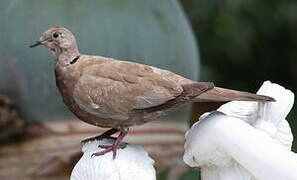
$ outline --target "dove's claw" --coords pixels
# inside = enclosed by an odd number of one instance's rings
[[[127,135],[128,131],[121,130],[119,135],[116,139],[112,145],[100,145],[97,147],[105,149],[104,150],[99,152],[93,153],[92,156],[98,156],[103,155],[109,152],[113,152],[113,159],[117,158],[116,157],[116,154],[118,149],[122,149],[126,147],[127,145],[127,144],[122,142],[123,138]]]
[[[99,152],[93,153],[92,156],[98,156],[103,155],[110,152],[113,152],[113,159],[115,159],[117,152],[118,149],[124,149],[126,147],[126,143],[122,143],[121,141],[121,143],[117,145],[118,144],[106,145],[101,145],[97,146],[104,149],[104,150]]]

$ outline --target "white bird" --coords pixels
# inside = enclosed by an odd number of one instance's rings
[[[276,99],[276,102],[272,103],[236,102],[231,102],[222,106],[216,111],[206,114],[201,117],[200,121],[193,125],[186,135],[184,162],[193,167],[201,167],[201,176],[203,180],[278,180],[282,179],[289,180],[297,180],[297,155],[290,150],[292,145],[293,137],[288,123],[285,118],[293,106],[294,98],[294,94],[290,91],[278,85],[268,81],[263,84],[257,94],[267,95]]]

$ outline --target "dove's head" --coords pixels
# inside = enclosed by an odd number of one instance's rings
[[[60,27],[54,27],[45,31],[39,39],[39,40],[30,46],[31,48],[35,47],[39,45],[43,45],[49,48],[55,56],[58,56],[64,53],[73,55],[72,54],[76,55],[79,54],[75,38],[74,36],[68,29]]]

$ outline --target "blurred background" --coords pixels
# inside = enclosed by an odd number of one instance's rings
[[[296,93],[297,87],[297,74],[296,70],[297,64],[297,1],[293,0],[285,0],[281,1],[273,0],[227,0],[223,1],[215,0],[182,0],[181,2],[186,12],[194,30],[199,46],[201,62],[200,81],[212,81],[219,86],[228,87],[246,91],[255,92],[265,80],[269,80],[285,87]],[[294,120],[297,113],[296,107],[293,107],[288,118],[293,134],[297,134],[297,122]],[[293,151],[297,152],[297,145],[295,141],[293,145]]]
[[[0,0],[0,149],[0,179],[14,179],[21,174],[28,179],[67,179],[74,164],[81,155],[79,144],[79,140],[102,131],[78,121],[65,107],[55,86],[53,70],[53,58],[46,48],[28,49],[29,44],[38,39],[43,31],[54,26],[62,26],[71,30],[76,36],[81,53],[105,56],[147,64],[170,70],[184,76],[195,80],[215,82],[217,86],[246,91],[255,92],[265,80],[270,80],[296,92],[297,88],[297,74],[294,69],[297,65],[297,1],[293,0],[192,0],[108,0],[55,0],[47,1],[25,0]],[[195,105],[193,108],[186,106],[171,114],[162,121],[135,128],[126,141],[143,145],[155,159],[159,172],[159,179],[197,179],[199,175],[196,170],[191,170],[180,163],[183,149],[183,136],[191,120],[196,120],[200,110],[214,109],[217,105]],[[297,134],[297,123],[294,119],[297,110],[294,106],[288,118],[293,134]],[[62,143],[67,151],[58,151]],[[149,136],[152,142],[148,144],[143,143]],[[297,144],[293,143],[293,151],[297,152]],[[30,165],[24,163],[28,158],[32,161]]]

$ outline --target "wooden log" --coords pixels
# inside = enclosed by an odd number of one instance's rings
[[[27,127],[31,133],[36,131],[39,136],[31,136],[20,142],[16,143],[0,145],[0,179],[11,180],[19,179],[24,180],[36,180],[69,179],[70,174],[73,167],[80,157],[81,153],[80,141],[88,137],[94,136],[107,130],[92,126],[77,120],[66,120],[62,121],[46,122],[42,124],[32,124]],[[188,128],[186,122],[158,122],[156,121],[132,128],[129,134],[124,140],[129,143],[142,145],[146,149],[156,162],[156,168],[161,169],[166,166],[171,166],[173,169],[172,173],[178,173],[183,172],[186,168],[182,160],[184,137],[185,132]]]

